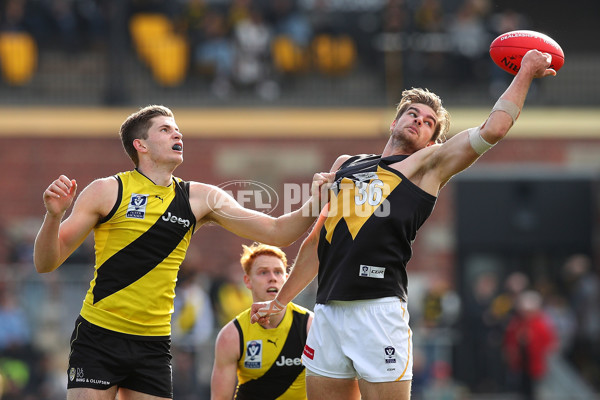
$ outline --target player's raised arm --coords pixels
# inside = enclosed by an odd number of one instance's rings
[[[117,190],[117,181],[113,178],[106,178],[95,181],[85,188],[75,202],[73,209],[68,218],[62,221],[66,211],[73,203],[77,190],[76,182],[63,175],[51,183],[45,191],[43,197],[47,212],[34,244],[34,262],[37,272],[42,273],[53,271],[62,264],[85,239],[103,215],[105,215],[116,200]]]
[[[266,323],[270,315],[279,313],[284,310],[286,305],[294,299],[314,278],[317,275],[319,264],[317,252],[320,231],[327,217],[328,205],[326,205],[322,211],[315,225],[308,236],[303,242],[293,266],[290,275],[274,300],[265,302],[260,302],[252,304],[251,319],[251,323]]]
[[[478,158],[506,136],[520,114],[524,104],[533,79],[555,75],[556,71],[550,69],[551,59],[550,55],[536,50],[531,50],[525,54],[520,69],[509,86],[494,105],[488,118],[481,126],[472,128],[455,135],[433,152],[429,163],[437,173],[442,186],[454,175],[470,166]]]

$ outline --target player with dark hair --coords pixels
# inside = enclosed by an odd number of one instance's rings
[[[251,324],[251,308],[241,313],[221,329],[216,341],[215,356],[211,385],[211,400],[250,399],[273,400],[277,399],[298,400],[306,399],[305,373],[301,358],[307,335],[313,319],[312,311],[291,302],[286,305],[285,311],[274,316],[262,324]],[[253,302],[262,302],[274,299],[288,277],[286,254],[277,247],[256,243],[251,246],[243,246],[243,253],[240,261],[245,274],[244,283],[252,291]]]
[[[242,237],[281,246],[288,245],[300,237],[314,220],[312,210],[318,199],[319,186],[328,181],[329,174],[314,174],[311,198],[298,210],[276,218],[243,207],[224,191],[214,186],[173,177],[173,171],[183,162],[183,139],[170,109],[158,105],[146,107],[130,115],[121,126],[120,135],[125,149],[136,169],[93,181],[79,195],[68,218],[61,220],[76,197],[77,182],[64,175],[53,181],[43,194],[46,214],[35,242],[34,263],[39,273],[51,272],[60,266],[84,240],[90,232],[94,232],[96,260],[94,275],[73,332],[69,357],[67,399],[110,399],[131,400],[172,399],[172,384],[170,347],[171,319],[178,270],[184,258],[193,233],[204,224],[215,223]]]
[[[448,114],[437,95],[422,89],[405,90],[390,129],[390,137],[381,155],[340,156],[331,170],[337,171],[335,181],[330,191],[330,200],[314,229],[302,245],[289,279],[274,300],[253,305],[253,321],[263,322],[278,312],[302,290],[318,273],[318,287],[314,319],[302,359],[307,371],[307,392],[309,400],[352,400],[361,398],[367,400],[410,399],[413,357],[412,339],[407,308],[407,264],[412,254],[412,244],[418,230],[431,214],[440,190],[454,175],[467,168],[508,133],[520,113],[533,79],[557,74],[550,68],[551,56],[532,49],[523,58],[521,68],[493,108],[487,120],[480,126],[458,133],[446,141],[441,140],[448,130]]]

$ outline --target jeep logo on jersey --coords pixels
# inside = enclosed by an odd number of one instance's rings
[[[246,347],[244,363],[245,368],[257,369],[261,368],[262,360],[262,340],[254,340],[246,343]]]
[[[301,358],[297,357],[298,358],[286,358],[286,357],[282,355],[279,360],[276,361],[276,365],[280,367],[285,366],[297,366],[302,365],[302,363]]]
[[[165,221],[173,223],[180,224],[187,228],[190,226],[190,221],[187,219],[183,219],[174,215],[171,214],[171,212],[167,212],[168,215],[163,215],[162,218]]]
[[[132,193],[130,202],[127,209],[126,216],[127,218],[131,218],[144,219],[146,210],[148,194],[142,194]]]
[[[254,218],[254,216],[241,217],[228,211],[228,207],[231,207],[230,202],[235,201],[245,208],[252,209],[267,214],[272,213],[280,202],[276,191],[268,185],[257,181],[249,180],[232,180],[217,186],[232,197],[223,196],[221,191],[217,190],[213,190],[209,195],[209,204],[212,211],[227,218],[238,219],[247,219]]]
[[[385,356],[385,363],[387,364],[392,363],[396,363],[395,352],[395,348],[391,346],[388,346],[384,348]]]

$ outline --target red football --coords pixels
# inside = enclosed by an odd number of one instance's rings
[[[502,69],[514,75],[518,72],[521,65],[522,58],[529,50],[534,49],[551,54],[552,58],[551,68],[557,71],[564,65],[564,54],[559,44],[547,35],[535,31],[527,30],[518,30],[505,33],[497,37],[490,45],[490,55],[493,61]]]

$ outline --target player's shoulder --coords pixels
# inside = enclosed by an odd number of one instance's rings
[[[196,195],[207,195],[213,193],[217,193],[222,191],[222,189],[215,185],[200,182],[196,181],[187,181],[190,186],[190,193]]]
[[[351,157],[352,159],[352,155],[347,154],[343,154],[343,155],[338,156],[336,160],[334,162],[330,170],[332,172],[339,170],[346,161],[348,161]]]
[[[223,342],[221,343],[231,344],[239,341],[239,335],[238,330],[235,324],[236,319],[235,318],[231,320],[221,328],[217,336],[217,342]]]
[[[115,176],[108,176],[106,177],[96,178],[86,186],[83,192],[89,195],[99,196],[103,194],[115,192],[117,189],[119,184],[117,179],[115,179]]]
[[[358,163],[368,160],[380,158],[381,156],[377,154],[362,154],[350,155],[346,154],[338,157],[334,163],[332,167],[331,171],[336,171],[352,165]]]
[[[241,340],[239,331],[234,324],[235,319],[227,323],[219,332],[216,339],[215,344],[215,349],[222,357],[236,359],[239,357],[240,340]]]
[[[98,178],[87,185],[81,192],[76,201],[74,212],[77,213],[83,210],[88,210],[98,214],[101,217],[108,215],[118,199],[119,184],[113,175],[108,177]]]

